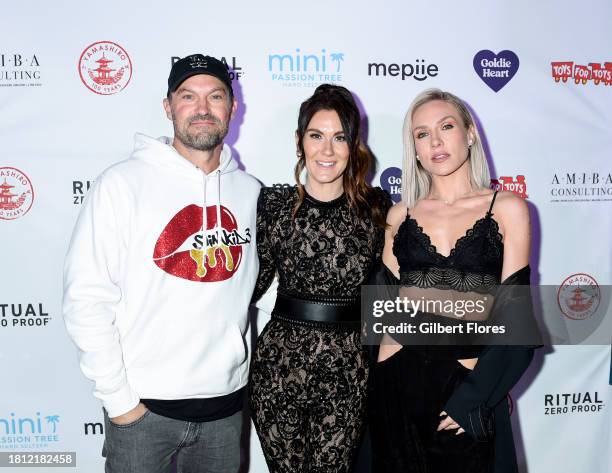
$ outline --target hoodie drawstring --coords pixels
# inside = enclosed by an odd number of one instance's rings
[[[202,170],[203,180],[203,206],[202,212],[203,224],[202,228],[203,244],[202,251],[203,251],[202,255],[203,259],[202,261],[204,266],[206,261],[207,247],[207,238],[206,234],[207,228],[207,207],[206,203],[207,191],[207,176]]]
[[[221,192],[220,188],[221,184],[221,171],[217,169],[217,197],[216,212],[217,216],[216,229],[217,245],[221,244],[219,232],[221,227]]]

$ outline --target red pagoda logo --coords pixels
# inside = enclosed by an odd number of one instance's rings
[[[509,176],[503,176],[498,179],[491,179],[491,188],[495,190],[502,191],[510,191],[522,198],[525,199],[528,197],[527,192],[527,186],[524,175],[517,175],[515,180]]]
[[[558,305],[562,313],[567,317],[574,320],[583,320],[592,316],[599,306],[601,298],[600,289],[594,278],[587,274],[583,273],[578,273],[572,275],[565,279],[559,288],[557,296]]]
[[[0,167],[0,219],[5,220],[13,220],[19,218],[27,213],[30,209],[32,205],[34,197],[33,187],[29,179],[24,173],[17,169],[12,167]]]
[[[130,58],[125,49],[115,43],[107,41],[101,41],[88,46],[82,53],[79,60],[79,74],[84,85],[94,92],[101,95],[110,95],[122,91],[128,84],[132,75],[132,66]]]

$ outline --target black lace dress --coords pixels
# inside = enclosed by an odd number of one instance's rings
[[[353,317],[354,323],[336,323],[296,320],[289,314],[275,308],[271,320],[260,335],[252,357],[249,388],[249,400],[255,425],[270,472],[348,472],[360,440],[366,415],[365,408],[368,372],[368,357],[360,342],[359,311]],[[257,238],[260,267],[255,298],[259,297],[269,286],[276,272],[279,280],[278,296],[327,304],[358,302],[361,285],[380,257],[384,242],[384,229],[376,227],[370,218],[359,219],[350,208],[345,195],[329,202],[321,202],[307,195],[293,220],[292,213],[297,197],[296,187],[277,186],[262,189],[258,203]],[[375,197],[385,213],[389,207],[388,195],[376,188]]]
[[[484,473],[517,471],[506,396],[509,390],[527,367],[533,354],[531,349],[514,346],[495,346],[461,345],[461,337],[453,341],[443,334],[434,345],[406,345],[389,358],[376,364],[372,374],[372,393],[370,407],[370,427],[376,473],[398,472],[423,473]],[[440,254],[415,220],[408,214],[396,233],[393,250],[400,267],[400,282],[383,266],[377,275],[377,284],[394,284],[404,288],[439,289],[467,293],[491,294],[500,284],[503,256],[503,241],[492,213],[494,195],[489,211],[458,240],[448,257]],[[467,431],[456,436],[456,430],[436,431],[442,410],[446,412]],[[456,360],[480,358],[473,373]],[[438,315],[419,312],[419,322],[430,322],[444,318]],[[529,284],[528,267],[520,272],[523,284]]]

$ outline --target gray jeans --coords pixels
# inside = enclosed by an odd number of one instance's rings
[[[127,425],[117,425],[111,422],[104,410],[105,439],[102,455],[106,458],[105,473],[236,473],[240,465],[240,441],[242,422],[242,413],[238,412],[230,417],[210,422],[187,422],[164,417],[148,411],[139,419]]]

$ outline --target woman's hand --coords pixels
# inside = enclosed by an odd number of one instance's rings
[[[463,434],[466,431],[458,425],[444,410],[438,416],[447,416],[439,424],[437,431],[445,430],[458,429],[455,435]]]

